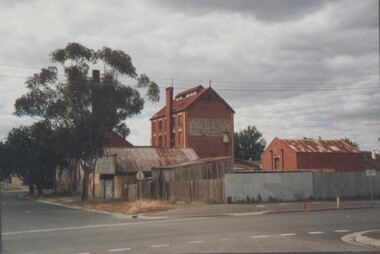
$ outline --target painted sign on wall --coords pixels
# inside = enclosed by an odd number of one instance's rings
[[[225,132],[229,132],[230,130],[230,121],[225,119],[218,119],[198,118],[190,118],[189,121],[189,129],[190,135],[197,136],[222,136],[224,131]]]

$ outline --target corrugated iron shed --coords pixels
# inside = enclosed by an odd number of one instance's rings
[[[164,148],[142,147],[135,147],[131,148],[107,148],[104,153],[109,156],[116,155],[116,170],[119,172],[136,172],[140,171],[146,172],[151,171],[151,167],[155,167],[173,165],[188,162],[195,161],[199,159],[199,158],[192,148]]]
[[[355,148],[345,141],[343,140],[301,140],[285,139],[281,139],[281,141],[288,145],[292,150],[296,152],[317,153],[360,153],[360,151]]]

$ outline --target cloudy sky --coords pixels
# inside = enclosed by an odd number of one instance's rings
[[[131,129],[131,134],[128,139],[135,145],[148,145],[150,141],[150,117],[164,105],[164,88],[173,82],[175,93],[200,84],[207,86],[211,78],[212,87],[235,109],[235,131],[255,124],[268,143],[275,137],[301,139],[305,137],[313,138],[336,139],[347,137],[359,143],[362,150],[380,149],[380,97],[379,74],[379,13],[377,0],[310,1],[296,0],[265,1],[225,0],[198,0],[194,1],[172,0],[98,1],[14,0],[1,0],[0,5],[0,36],[1,40],[0,55],[0,139],[4,139],[11,128],[31,123],[32,119],[27,117],[19,118],[13,115],[15,99],[26,93],[25,79],[50,64],[49,53],[55,49],[65,47],[68,42],[78,42],[96,50],[104,46],[125,51],[131,56],[138,73],[145,73],[161,87],[161,101],[154,104],[147,102],[141,116],[126,120]]]

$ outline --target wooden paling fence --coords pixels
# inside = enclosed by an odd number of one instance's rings
[[[164,182],[156,182],[148,181],[141,183],[142,191],[144,199],[158,199],[170,201],[180,201],[184,202],[197,201],[201,201],[215,203],[224,203],[225,190],[225,186],[224,179],[209,179],[205,180],[192,180],[186,181]],[[128,186],[128,201],[137,200],[139,191],[138,188],[138,184],[133,184]]]

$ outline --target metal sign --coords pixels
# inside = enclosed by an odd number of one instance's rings
[[[376,175],[376,170],[372,170],[368,169],[366,171],[366,176],[369,177],[375,177]]]
[[[142,180],[144,179],[144,174],[141,170],[137,172],[136,176],[137,180],[141,181]]]

